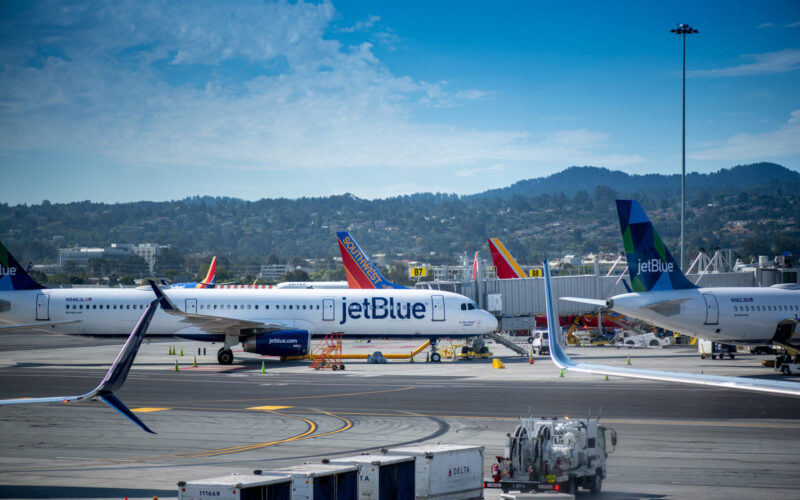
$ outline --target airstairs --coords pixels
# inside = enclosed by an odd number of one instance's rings
[[[492,338],[496,342],[505,346],[522,356],[526,356],[530,354],[530,349],[522,346],[514,342],[507,336],[503,334],[494,332],[488,334],[488,337]]]

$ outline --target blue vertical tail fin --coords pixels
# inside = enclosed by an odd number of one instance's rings
[[[637,201],[633,200],[616,200],[623,240],[631,281],[631,287],[634,292],[645,292],[653,290],[668,290],[698,288],[689,281],[683,273]]]
[[[44,287],[38,283],[29,275],[27,271],[9,252],[1,242],[0,245],[0,291],[19,290],[30,290],[43,289]]]

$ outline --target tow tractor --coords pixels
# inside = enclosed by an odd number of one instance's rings
[[[615,450],[617,442],[617,431],[598,424],[598,418],[577,419],[532,417],[521,419],[513,434],[508,434],[504,454],[492,467],[492,481],[484,481],[484,488],[501,488],[503,492],[516,491],[524,492],[548,490],[575,493],[578,487],[582,487],[594,493],[600,492],[606,473],[606,460],[609,452],[605,438],[610,435],[611,453]]]

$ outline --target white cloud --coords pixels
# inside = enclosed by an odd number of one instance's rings
[[[800,21],[798,21],[785,25],[785,27],[790,28],[796,27],[800,26]]]
[[[757,26],[757,28],[769,28],[774,26],[774,23],[770,22],[766,22],[762,24]]]
[[[557,131],[543,138],[512,130],[468,130],[455,126],[419,122],[413,118],[419,108],[446,106],[491,96],[493,92],[471,89],[450,91],[448,82],[430,83],[392,74],[376,57],[369,43],[348,47],[325,36],[336,14],[331,3],[298,3],[210,3],[194,8],[166,3],[113,2],[96,9],[68,10],[59,6],[40,7],[30,16],[0,20],[0,27],[11,39],[0,50],[0,153],[41,150],[83,154],[137,167],[201,166],[219,168],[316,172],[329,168],[460,167],[464,171],[507,161],[623,166],[643,162],[640,156],[609,152],[607,134],[583,129]],[[378,21],[373,15],[362,26]]]
[[[380,16],[371,15],[365,20],[357,22],[354,26],[339,29],[341,32],[350,33],[367,30],[373,27],[377,22],[381,20]]]
[[[759,54],[749,54],[741,56],[747,59],[753,60],[754,62],[733,67],[704,70],[688,71],[686,76],[693,77],[731,77],[774,74],[794,71],[800,68],[800,50],[796,49],[784,49],[784,50]]]
[[[790,155],[800,154],[800,110],[791,111],[791,118],[782,126],[774,130],[763,132],[759,134],[739,133],[723,141],[713,144],[708,144],[702,149],[686,154],[689,158],[701,160],[722,160],[736,162],[774,158]]]
[[[456,176],[461,177],[468,177],[485,174],[504,171],[504,164],[495,164],[487,167],[482,167],[462,170],[456,171]]]

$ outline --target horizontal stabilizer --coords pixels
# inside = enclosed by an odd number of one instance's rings
[[[618,367],[590,364],[576,363],[569,358],[562,346],[564,345],[552,297],[549,268],[545,261],[544,270],[545,298],[546,310],[550,340],[550,352],[552,361],[560,368],[571,371],[629,378],[682,383],[768,393],[787,396],[800,397],[800,383],[784,381],[765,380],[743,377],[719,376],[640,369],[634,369],[626,366]]]
[[[570,301],[575,302],[584,303],[594,305],[605,308],[607,304],[606,300],[595,299],[572,297],[560,297],[560,300]]]

